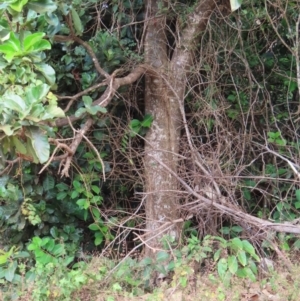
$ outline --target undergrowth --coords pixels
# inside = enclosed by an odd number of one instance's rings
[[[260,260],[253,247],[248,241],[235,238],[228,240],[214,236],[207,236],[201,241],[195,236],[191,235],[183,248],[176,248],[167,236],[164,241],[165,249],[156,252],[155,258],[132,258],[128,256],[122,259],[113,259],[102,256],[90,256],[90,261],[81,261],[74,263],[74,257],[70,256],[64,244],[52,238],[41,238],[35,237],[27,248],[28,252],[18,252],[17,248],[12,248],[7,252],[1,250],[0,265],[1,300],[43,301],[54,300],[58,301],[79,300],[116,300],[116,296],[125,296],[129,298],[137,298],[151,293],[152,298],[157,297],[160,301],[166,292],[185,291],[191,296],[196,287],[197,280],[202,277],[206,279],[208,287],[213,288],[211,292],[206,294],[209,299],[224,300],[228,290],[237,283],[236,279],[242,279],[243,283],[254,283],[258,280],[259,274]],[[276,278],[272,277],[270,281],[263,283],[275,286]],[[295,281],[294,286],[298,286]],[[274,271],[268,271],[274,274]]]

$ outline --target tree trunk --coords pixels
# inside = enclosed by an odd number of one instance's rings
[[[180,238],[181,224],[173,222],[179,217],[178,213],[179,195],[177,179],[165,169],[164,165],[176,173],[178,158],[182,117],[182,111],[184,102],[185,84],[186,75],[192,63],[192,53],[199,34],[205,27],[207,20],[215,6],[215,2],[210,0],[202,1],[188,17],[186,27],[182,30],[181,34],[177,33],[177,44],[172,59],[168,59],[168,43],[166,29],[166,18],[158,12],[158,5],[162,0],[146,0],[147,18],[145,40],[145,62],[154,69],[146,75],[145,100],[145,107],[146,113],[151,114],[154,118],[152,126],[146,136],[144,163],[145,168],[146,218],[146,256],[151,256],[160,247],[160,241],[165,234],[177,240]]]

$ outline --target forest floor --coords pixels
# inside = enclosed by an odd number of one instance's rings
[[[266,301],[300,301],[300,266],[295,264],[287,270],[278,263],[275,268],[275,271],[259,276],[257,281],[253,282],[235,277],[231,279],[230,285],[225,285],[220,280],[216,272],[208,272],[201,274],[189,276],[187,280],[184,289],[178,282],[173,279],[163,281],[150,293],[136,295],[132,292],[119,291],[115,293],[113,289],[104,289],[98,284],[96,289],[91,288],[95,285],[89,286],[74,294],[74,300],[89,301],[186,301]]]

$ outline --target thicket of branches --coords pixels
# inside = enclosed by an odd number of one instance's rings
[[[186,79],[186,91],[185,104],[181,109],[183,119],[179,169],[177,175],[180,187],[182,217],[186,224],[185,231],[202,235],[222,233],[228,238],[238,234],[260,244],[269,229],[299,233],[297,226],[290,223],[287,231],[282,223],[286,221],[297,222],[300,207],[299,170],[298,156],[299,152],[299,69],[299,4],[295,1],[279,1],[275,2],[252,1],[245,3],[241,10],[231,14],[220,4],[211,18],[199,44],[194,46],[194,66]],[[74,149],[63,148],[55,155],[60,156],[73,152],[69,173],[70,178],[61,178],[57,173],[60,161],[51,160],[44,171],[39,175],[36,166],[22,158],[18,160],[19,167],[9,162],[9,179],[4,182],[11,183],[26,202],[10,204],[8,198],[3,201],[10,213],[1,221],[6,227],[3,242],[27,242],[33,230],[36,235],[49,235],[55,226],[63,234],[65,224],[72,225],[77,244],[83,242],[82,232],[89,224],[91,230],[95,231],[92,225],[97,224],[101,231],[85,236],[89,243],[98,237],[97,244],[106,249],[127,239],[129,245],[134,238],[142,238],[144,221],[143,202],[143,136],[149,125],[143,106],[144,80],[142,76],[147,67],[142,65],[143,7],[141,1],[112,1],[112,5],[84,3],[76,4],[80,11],[85,29],[82,38],[77,38],[70,17],[61,17],[60,21],[68,35],[63,36],[63,30],[53,37],[53,46],[48,58],[57,74],[57,93],[59,104],[71,117],[79,108],[84,107],[82,98],[73,96],[98,83],[98,87],[87,93],[96,102],[106,101],[108,113],[91,122],[79,146]],[[174,42],[178,42],[181,23],[189,9],[187,5],[178,3],[162,13],[167,15],[167,32],[171,56]],[[113,78],[125,77],[140,64],[139,75],[135,83],[118,89],[104,90],[98,79],[104,80],[107,74],[113,74]],[[64,126],[58,122],[56,141],[54,147],[60,144],[70,145],[69,140],[79,133],[75,131],[84,123],[73,118],[73,129],[66,120]],[[35,225],[20,217],[20,206],[27,209],[29,202],[35,209],[35,213],[40,219]],[[79,199],[94,199],[94,203],[75,203]],[[103,70],[92,64],[93,54]],[[106,77],[107,87],[113,84],[112,77]],[[17,224],[20,218],[24,225],[20,228]],[[68,236],[66,241],[74,241],[74,237]],[[277,227],[271,227],[273,222],[279,223]],[[25,227],[28,231],[20,234]],[[92,193],[87,198],[86,191]],[[87,40],[92,50],[86,45]]]

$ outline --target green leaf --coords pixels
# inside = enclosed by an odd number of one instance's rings
[[[99,231],[99,226],[96,224],[94,223],[90,225],[89,224],[88,228],[93,231]]]
[[[98,186],[92,185],[91,188],[96,194],[99,194],[100,192],[100,188]]]
[[[101,215],[100,216],[100,212],[98,208],[92,207],[91,209],[93,217],[94,215],[95,220],[99,219]]]
[[[50,88],[50,86],[46,84],[41,84],[33,87],[29,87],[26,91],[25,96],[26,94],[26,101],[27,105],[34,104],[41,101],[45,100]]]
[[[107,111],[106,109],[100,106],[90,106],[92,107],[87,107],[86,110],[89,114],[94,115],[95,115],[99,112],[106,113]]]
[[[236,274],[238,277],[242,278],[246,278],[247,277],[247,273],[245,269],[246,268],[242,268],[238,269],[238,270]]]
[[[297,189],[295,193],[296,193],[296,198],[299,203],[300,201],[300,189]]]
[[[58,194],[56,195],[56,199],[59,200],[64,200],[67,196],[68,195],[67,192],[63,191],[62,191],[58,192]]]
[[[257,256],[255,252],[255,249],[254,248],[249,241],[245,240],[242,241],[243,245],[243,249],[249,254],[254,257],[255,256]]]
[[[138,127],[142,124],[141,123],[139,120],[135,119],[131,120],[129,125],[130,127],[131,128]]]
[[[30,34],[25,37],[23,41],[23,45],[24,51],[28,52],[31,51],[35,50],[36,45],[38,45],[41,40],[42,40],[45,35],[45,33],[41,32],[35,32],[37,33]],[[48,49],[52,48],[51,47],[51,43],[50,45],[49,41],[44,40],[48,45]]]
[[[13,136],[12,139],[14,145],[16,149],[16,151],[22,154],[26,154],[27,152],[25,145],[15,136]]]
[[[223,279],[225,275],[228,268],[228,264],[226,259],[225,258],[221,258],[218,262],[217,267],[218,273],[221,279]]]
[[[103,241],[103,234],[100,232],[96,232],[95,234],[95,238],[94,242],[95,246],[96,246],[100,245]]]
[[[4,135],[10,136],[14,134],[14,130],[12,129],[11,125],[1,125],[0,127],[0,131],[2,131],[6,134]]]
[[[37,71],[41,72],[44,77],[50,86],[52,86],[54,85],[56,80],[55,73],[54,69],[49,65],[44,63],[39,63],[41,64],[35,64],[34,67]]]
[[[39,158],[37,157],[35,149],[33,147],[31,139],[27,139],[26,146],[27,152],[27,156],[31,157],[34,163],[39,163]]]
[[[251,280],[253,282],[257,281],[256,280],[256,277],[252,270],[248,267],[245,267],[244,269],[244,273],[245,273],[247,278]]]
[[[59,236],[59,232],[57,228],[58,227],[53,226],[55,227],[51,227],[50,232],[50,233],[54,239],[58,238]]]
[[[144,258],[139,262],[139,266],[144,267],[148,266],[152,264],[152,259],[150,257],[146,257]]]
[[[86,107],[90,107],[92,105],[93,99],[89,96],[83,96],[82,99]]]
[[[17,12],[21,12],[25,4],[26,5],[28,1],[29,0],[16,0],[18,1],[13,1],[13,3],[11,3],[10,2],[9,7]]]
[[[158,263],[161,262],[165,261],[165,260],[169,259],[170,256],[169,255],[166,251],[159,251],[156,255],[156,259]]]
[[[54,188],[55,184],[55,180],[54,179],[51,175],[47,174],[46,175],[43,181],[43,187],[45,191],[48,191]]]
[[[4,58],[9,62],[14,58],[12,57],[19,55],[21,52],[21,44],[18,38],[17,38],[13,32],[11,32],[10,35],[9,39],[5,41],[1,46],[0,44],[0,52],[1,52],[5,54]]]
[[[253,260],[249,260],[248,265],[254,274],[255,275],[259,274],[258,273],[257,265],[256,264]]]
[[[65,117],[65,113],[64,112],[61,108],[57,107],[57,105],[50,105],[45,107],[45,113],[42,118],[42,120],[53,120],[55,118],[60,118]]]
[[[79,117],[88,111],[87,110],[86,108],[79,108],[75,113],[75,117]]]
[[[142,120],[141,126],[143,127],[150,128],[152,124],[153,120],[154,119],[152,115],[148,114],[146,114],[143,121]]]
[[[0,255],[0,265],[3,264],[4,264],[8,261],[8,257],[5,253],[4,255]]]
[[[74,26],[76,32],[79,36],[82,35],[84,29],[80,18],[78,14],[74,8],[71,9],[71,14]]]
[[[9,282],[13,282],[12,281],[15,275],[15,272],[17,268],[17,263],[18,262],[14,261],[13,262],[12,261],[6,270],[5,275],[4,275],[6,280]]]
[[[7,93],[7,94],[3,96],[2,100],[0,100],[0,104],[5,107],[11,110],[17,111],[18,112],[24,114],[26,111],[25,101],[19,96],[15,94],[9,93]]]
[[[241,238],[236,238],[238,237],[234,238],[233,238],[230,243],[231,248],[234,250],[244,249],[243,248],[243,244],[241,240],[239,239]]]
[[[228,267],[229,271],[233,274],[237,274],[236,273],[238,269],[238,262],[236,256],[229,256],[228,259]]]
[[[32,126],[26,128],[25,135],[29,138],[30,138],[32,146],[38,159],[40,163],[44,163],[48,160],[50,153],[50,146],[48,141],[48,137],[45,134],[40,128]]]
[[[65,250],[62,244],[57,244],[57,246],[56,244],[52,250],[53,255],[59,257],[57,256],[61,256],[65,254]]]
[[[223,250],[219,249],[215,252],[214,257],[214,261],[216,261],[220,258],[221,252]]]
[[[241,4],[242,4],[242,0],[230,0],[230,4],[231,10],[232,12],[240,8]]]
[[[238,257],[238,259],[240,263],[242,266],[246,266],[247,262],[247,258],[246,253],[242,250],[240,251],[239,251],[237,255]]]
[[[81,191],[82,189],[82,185],[79,181],[75,180],[74,179],[73,184],[74,188],[78,191]]]
[[[79,199],[76,203],[80,208],[84,209],[88,209],[90,205],[90,201],[89,203],[88,199]]]
[[[57,8],[56,3],[51,0],[39,0],[37,1],[30,1],[27,6],[30,9],[36,12],[41,14],[46,13],[54,12]]]

